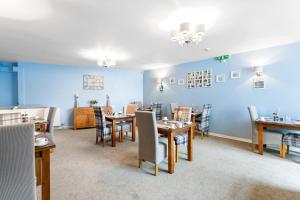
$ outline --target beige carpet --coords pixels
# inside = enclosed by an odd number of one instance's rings
[[[158,177],[153,176],[153,165],[145,163],[142,169],[138,169],[137,152],[137,143],[132,143],[128,138],[122,143],[117,142],[117,148],[111,148],[108,143],[106,147],[95,144],[95,130],[90,128],[85,130],[56,130],[56,139],[57,148],[52,155],[51,194],[52,200],[115,200],[119,199],[150,200],[173,200],[204,199],[208,200],[220,199],[225,200],[274,199],[300,199],[300,156],[291,155],[285,160],[280,159],[276,151],[269,150],[262,156],[251,152],[250,145],[238,142],[217,138],[211,136],[202,140],[198,137],[195,138],[194,149],[194,159],[191,163],[186,160],[185,148],[181,149],[180,159],[175,168],[175,174],[171,175],[167,173],[167,163],[161,163]]]

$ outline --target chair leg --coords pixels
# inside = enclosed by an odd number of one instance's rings
[[[285,153],[289,154],[290,150],[290,145],[287,145],[287,152]]]
[[[97,134],[96,136],[96,143],[97,145],[99,141],[97,140],[99,140],[99,136]]]
[[[159,164],[155,163],[155,171],[154,175],[157,176],[158,174],[158,165]]]
[[[209,134],[208,130],[207,129],[206,134],[208,138]]]
[[[141,158],[140,160],[139,158],[139,168],[141,168],[142,162]]]
[[[252,151],[255,152],[256,150],[256,144],[252,144]]]
[[[175,145],[175,161],[177,164],[178,158],[178,145]]]
[[[105,138],[104,137],[102,138],[103,142],[103,147],[105,147]]]

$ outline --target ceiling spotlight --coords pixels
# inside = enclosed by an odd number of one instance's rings
[[[104,59],[99,59],[97,63],[99,66],[110,68],[110,67],[114,67],[116,65],[116,61],[106,56],[105,55]]]

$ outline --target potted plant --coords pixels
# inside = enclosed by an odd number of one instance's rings
[[[98,101],[96,100],[90,100],[89,103],[90,103],[90,107],[92,107],[98,103]]]

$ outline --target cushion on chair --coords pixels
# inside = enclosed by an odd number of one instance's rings
[[[187,144],[188,142],[188,134],[178,134],[180,135],[176,135],[174,138],[174,140],[176,145]]]
[[[131,131],[131,122],[123,122],[119,125],[123,128],[123,131]]]
[[[294,133],[295,134],[291,133],[283,136],[283,141],[282,139],[283,144],[289,145],[295,147],[299,147],[300,149],[300,134]]]

